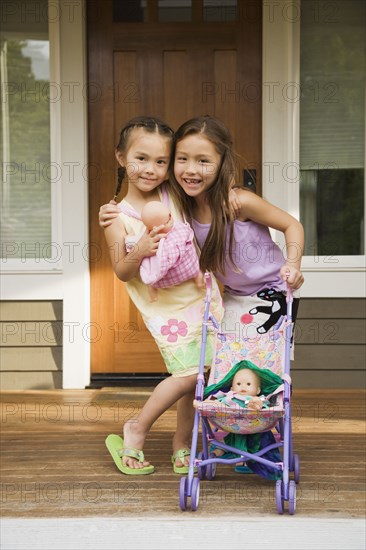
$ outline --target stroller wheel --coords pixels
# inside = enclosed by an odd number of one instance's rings
[[[212,480],[215,478],[217,465],[216,463],[211,463],[207,465],[206,470],[206,475],[207,479],[211,481]],[[216,457],[214,453],[210,453],[209,458],[216,458]]]
[[[181,477],[180,481],[179,494],[179,505],[182,511],[186,511],[187,507],[187,492],[188,478],[186,477]]]
[[[288,506],[289,514],[291,515],[295,514],[296,506],[296,484],[292,479],[289,483],[289,501]]]
[[[205,466],[198,466],[197,469],[198,478],[201,480],[202,480],[206,479],[206,475],[207,467]],[[198,455],[198,459],[200,460],[204,460],[204,453],[202,452],[201,451]]]
[[[196,511],[198,507],[199,502],[200,486],[200,481],[197,477],[195,478],[194,478],[192,483],[191,500],[191,509],[192,511]]]
[[[284,508],[283,487],[283,482],[282,480],[278,480],[276,481],[275,492],[276,504],[277,510],[279,514],[283,514],[284,512]]]
[[[294,480],[296,484],[299,483],[300,479],[300,464],[299,455],[295,454],[293,456],[293,464]]]

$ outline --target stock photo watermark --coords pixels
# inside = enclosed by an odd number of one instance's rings
[[[5,239],[0,245],[1,264],[5,265],[13,260],[26,264],[29,259],[37,263],[45,262],[49,264],[55,264],[61,261],[70,264],[83,262],[90,263],[97,263],[103,259],[108,251],[108,255],[112,257],[114,262],[118,262],[123,259],[127,263],[140,263],[139,248],[138,243],[132,245],[127,255],[122,245],[117,242],[107,248],[98,243],[81,243],[77,241],[57,242],[27,242],[9,241]],[[295,262],[302,257],[302,248],[295,241],[284,245],[280,243],[264,243],[250,242],[243,244],[234,244],[230,255],[228,250],[226,254],[236,263],[243,261],[249,264],[256,264],[265,258],[268,264],[275,263],[278,246],[289,262]],[[337,254],[320,256],[314,253],[312,257],[316,263],[333,265],[340,263]]]
[[[10,162],[6,161],[1,165],[3,184],[9,184],[16,178],[17,183],[28,185],[44,183],[51,184],[59,183],[66,184],[66,183],[73,184],[80,182],[101,182],[103,177],[103,169],[99,164],[91,162],[83,164],[78,161],[49,162],[43,163],[36,161],[31,163],[21,161],[17,162],[13,161]],[[283,181],[290,184],[300,183],[302,178],[302,168],[299,163],[292,161],[283,164],[275,160],[268,160],[263,162],[261,166],[263,174],[263,179],[272,184],[279,181]],[[310,165],[307,170],[317,171],[322,170],[338,170],[339,166],[334,160],[322,163],[315,162]],[[130,162],[126,166],[131,178],[142,169],[136,163]],[[202,174],[206,175],[210,175],[215,173],[218,166],[214,164],[209,167],[201,167]],[[249,171],[259,169],[256,165],[249,163],[247,169]],[[235,171],[228,173],[238,177]]]
[[[30,3],[26,0],[4,0],[1,5],[0,18],[1,23],[5,24],[16,16],[22,23],[38,23],[42,22],[55,23],[61,20],[72,23],[78,20],[80,12],[83,19],[87,18],[85,4],[80,0],[68,0],[61,3],[55,0],[44,1],[36,0]],[[279,19],[289,23],[298,23],[302,17],[302,8],[300,2],[293,0],[263,0],[262,5],[256,0],[248,0],[239,7],[239,20],[251,23],[264,19],[271,23]],[[326,2],[320,2],[316,0],[306,0],[309,5],[307,12],[314,23],[333,24],[340,21],[341,0],[330,0]],[[222,19],[225,20],[226,8],[217,6],[215,11],[220,10]],[[128,3],[124,10],[129,11]]]
[[[203,81],[200,85],[201,102],[206,103],[212,96],[222,103],[231,101],[238,103],[243,101],[253,103],[264,100],[269,103],[281,100],[287,103],[297,103],[306,95],[307,100],[316,103],[339,103],[341,89],[339,83],[332,81],[313,81],[304,84],[293,82],[282,83],[278,81],[267,82],[215,81]],[[89,82],[85,84],[76,81],[50,82],[37,81],[31,82],[17,82],[7,81],[1,83],[1,103],[11,103],[13,98],[22,103],[34,104],[46,101],[52,104],[61,101],[73,104],[81,99],[90,103],[95,103],[104,99],[106,92],[103,83]],[[120,82],[116,81],[113,85],[113,93],[114,103],[140,103],[143,95],[139,82]]]
[[[115,482],[109,486],[105,483],[91,482],[76,482],[68,481],[58,482],[54,481],[52,482],[23,482],[16,483],[4,482],[0,483],[0,497],[2,505],[10,504],[15,502],[19,502],[23,504],[37,504],[58,505],[64,502],[78,506],[83,503],[88,505],[99,504],[105,501],[113,502],[121,504],[141,504],[142,499],[146,500],[146,494],[142,493],[142,486],[135,482],[131,482],[123,483]]]
[[[93,401],[86,403],[71,400],[60,403],[56,401],[38,402],[22,402],[2,401],[1,406],[1,423],[5,426],[11,424],[15,421],[24,424],[48,424],[52,425],[63,424],[67,425],[84,423],[94,425],[107,422],[119,425],[126,423],[135,423],[142,405],[139,401],[120,401],[116,400],[110,401],[106,400],[97,402]],[[292,412],[292,423],[295,425],[305,418],[316,424],[335,424],[340,422],[341,416],[341,410],[338,403],[334,400],[322,400],[314,403],[310,406],[302,407],[299,403],[293,402],[291,406]],[[254,419],[256,414],[262,414],[254,409],[251,413]],[[215,412],[220,413],[220,408],[216,407]],[[227,410],[222,406],[222,410],[225,414]],[[268,414],[272,414],[270,408]]]

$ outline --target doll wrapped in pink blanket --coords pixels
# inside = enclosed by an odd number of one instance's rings
[[[151,201],[145,205],[141,213],[141,219],[146,227],[150,230],[154,227],[165,225],[162,231],[167,235],[160,239],[156,255],[144,258],[141,263],[140,274],[142,281],[149,286],[150,297],[154,302],[157,298],[157,293],[155,289],[173,286],[190,279],[195,279],[197,286],[204,286],[204,279],[199,267],[199,261],[194,242],[194,233],[189,224],[185,222],[173,221],[168,207],[159,201]]]

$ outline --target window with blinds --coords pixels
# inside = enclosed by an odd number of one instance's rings
[[[52,252],[51,215],[51,195],[52,165],[50,157],[50,87],[48,21],[47,0],[25,2],[7,2],[8,9],[3,14],[1,32],[1,144],[2,179],[1,196],[1,257],[7,259],[48,258]]]
[[[365,140],[365,2],[358,0],[349,0],[345,2],[329,2],[321,0],[301,2],[300,76],[301,86],[300,121],[300,213],[306,236],[305,255],[364,255],[364,174]]]

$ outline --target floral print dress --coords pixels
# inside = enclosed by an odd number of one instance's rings
[[[156,342],[165,362],[168,372],[174,376],[186,376],[198,373],[201,347],[202,325],[205,301],[205,289],[198,288],[194,281],[190,280],[172,287],[158,289],[157,301],[151,302],[147,287],[142,281],[138,273],[135,278],[125,283],[128,294],[141,314],[146,325]],[[141,236],[146,229],[142,221],[121,212],[120,217],[128,235]],[[223,308],[221,296],[216,281],[212,275],[213,286],[211,304],[211,312],[219,324],[223,316]],[[205,359],[205,366],[211,366],[215,357],[216,341],[216,332],[209,326],[207,337]],[[170,197],[170,209],[174,220],[181,221],[182,219],[177,208]],[[131,210],[131,205],[124,199],[120,204]]]

